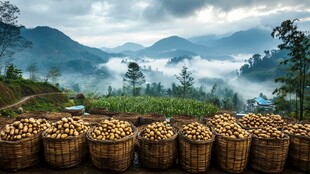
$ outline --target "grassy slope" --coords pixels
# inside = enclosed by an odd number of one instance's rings
[[[22,98],[26,96],[37,94],[55,92],[59,92],[59,90],[55,87],[49,84],[45,83],[35,82],[28,80],[9,80],[5,81],[0,81],[0,107],[6,106],[7,105],[12,104],[18,101]]]

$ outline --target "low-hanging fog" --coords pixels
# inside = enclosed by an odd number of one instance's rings
[[[127,70],[127,64],[131,61],[136,61],[140,66],[143,71],[146,78],[146,83],[160,82],[166,88],[170,87],[173,82],[178,83],[174,75],[178,75],[181,71],[183,66],[188,67],[188,70],[192,72],[192,74],[195,79],[195,87],[203,86],[206,91],[209,92],[213,84],[207,84],[200,80],[205,78],[210,79],[221,79],[232,89],[240,94],[244,99],[248,99],[256,97],[262,92],[264,94],[268,97],[272,97],[272,92],[275,88],[275,84],[273,81],[260,83],[256,82],[251,82],[247,80],[238,78],[237,72],[244,63],[246,55],[236,55],[234,60],[227,60],[223,61],[215,60],[209,60],[203,59],[198,56],[191,59],[185,59],[177,63],[169,63],[170,59],[165,58],[161,59],[143,58],[144,59],[135,60],[128,57],[126,58],[111,58],[107,63],[98,65],[97,69],[106,69],[109,73],[108,77],[89,76],[81,74],[69,75],[63,75],[59,80],[60,84],[68,86],[78,82],[83,92],[97,92],[102,94],[106,94],[109,86],[110,86],[114,89],[122,88],[123,84],[123,77]]]

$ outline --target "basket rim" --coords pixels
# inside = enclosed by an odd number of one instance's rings
[[[178,133],[176,128],[171,126],[174,133],[174,134],[171,138],[167,139],[157,140],[158,141],[153,140],[149,140],[143,137],[142,134],[145,130],[146,130],[147,126],[145,127],[141,130],[138,132],[138,139],[142,141],[144,141],[150,143],[156,144],[162,142],[168,142],[172,140],[174,140],[178,137]]]
[[[39,132],[35,135],[30,137],[24,138],[23,138],[20,140],[15,141],[11,141],[0,139],[0,143],[11,144],[17,144],[25,142],[30,141],[36,138],[41,137],[41,134],[46,130],[43,130]]]
[[[197,144],[207,144],[211,142],[215,141],[215,137],[214,133],[210,130],[212,134],[212,135],[211,139],[205,140],[194,140],[189,138],[184,135],[181,129],[179,129],[178,132],[179,137],[180,137],[189,142]]]
[[[97,127],[98,127],[98,125],[91,128],[87,131],[86,136],[87,139],[92,142],[98,142],[104,144],[114,144],[126,141],[136,136],[137,132],[137,128],[131,123],[130,124],[131,126],[134,131],[131,135],[126,136],[120,139],[114,140],[99,140],[95,139],[91,136],[91,132]]]
[[[250,139],[252,139],[252,132],[251,134],[248,130],[244,130],[250,135],[248,137],[242,138],[232,138],[222,135],[218,133],[212,128],[212,130],[216,136],[217,139],[218,137],[223,138],[229,140],[238,141],[242,141]]]
[[[80,138],[84,136],[85,136],[86,132],[83,132],[85,133],[78,135],[80,136],[69,136],[66,138],[50,138],[46,136],[46,133],[47,129],[43,131],[42,134],[42,138],[43,140],[52,141],[58,142],[59,141],[67,141]]]
[[[290,140],[290,137],[286,134],[282,132],[284,135],[284,137],[282,138],[261,138],[256,135],[257,134],[252,134],[252,138],[255,139],[261,140],[272,141],[277,141],[286,140]]]
[[[310,140],[310,137],[309,136],[297,135],[291,134],[283,131],[283,133],[289,136],[290,137],[294,137],[295,138],[296,137],[302,139]]]

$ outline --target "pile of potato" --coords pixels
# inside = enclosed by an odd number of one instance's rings
[[[2,140],[11,141],[22,140],[20,139],[31,137],[50,127],[50,125],[45,119],[41,119],[27,118],[25,119],[21,119],[20,121],[16,121],[11,124],[6,125],[1,131],[0,134],[1,135],[0,137]]]
[[[91,135],[94,139],[101,140],[117,140],[123,138],[132,134],[133,132],[132,128],[129,122],[125,121],[121,121],[116,119],[113,119],[109,120],[105,120],[100,123],[97,127],[95,127],[91,133]]]
[[[289,124],[285,126],[284,127],[283,129],[285,133],[291,134],[299,136],[303,136],[310,137],[310,124]]]
[[[249,130],[249,132],[255,135],[259,138],[283,138],[285,136],[284,133],[283,133],[276,128],[270,127],[265,127],[261,128]]]
[[[216,132],[221,135],[232,138],[247,138],[249,135],[249,133],[236,123],[228,122],[220,122],[220,123],[216,125],[214,129],[215,131]]]
[[[89,128],[89,123],[85,122],[78,117],[73,118],[69,117],[65,117],[60,120],[54,123],[52,123],[52,126],[46,130],[46,132],[45,136],[48,138],[52,138],[57,139],[61,138],[63,139],[71,136],[78,136],[86,132]]]
[[[155,141],[167,139],[171,138],[175,134],[173,130],[172,126],[168,125],[166,121],[162,122],[157,122],[147,125],[146,128],[142,133],[142,137],[143,137],[149,140],[155,140]]]
[[[213,126],[215,126],[219,124],[220,123],[226,122],[235,123],[236,121],[235,117],[234,117],[229,114],[223,113],[225,114],[220,115],[216,115],[212,118],[207,121],[207,123],[208,123]]]
[[[244,127],[253,128],[270,127],[274,127],[278,128],[283,126],[285,123],[281,116],[277,115],[268,115],[264,116],[260,114],[256,115],[252,113],[249,114],[243,117],[239,120],[240,124]]]
[[[197,122],[193,122],[195,123],[186,124],[188,125],[183,125],[181,131],[182,129],[182,133],[187,137],[194,140],[208,140],[212,138],[212,133],[209,128]]]

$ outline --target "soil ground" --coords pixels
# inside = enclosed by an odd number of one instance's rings
[[[78,167],[67,169],[61,169],[63,170],[53,168],[47,165],[46,163],[42,162],[35,166],[30,168],[24,169],[14,173],[15,174],[99,174],[110,173],[108,172],[103,172],[95,168],[92,164],[90,160],[89,160],[84,163]],[[185,174],[187,173],[178,166],[176,166],[169,170],[165,171],[152,171],[141,167],[138,162],[137,155],[135,155],[134,163],[129,169],[122,173],[127,174],[142,174],[146,173],[151,174]],[[306,174],[306,173],[292,167],[292,166],[287,165],[282,173],[283,174]],[[209,168],[206,173],[209,174],[224,174],[226,173],[218,169],[212,162]],[[256,171],[252,169],[248,169],[243,173],[248,174],[259,174],[263,172]],[[2,171],[0,169],[0,174],[11,174],[13,173]]]

